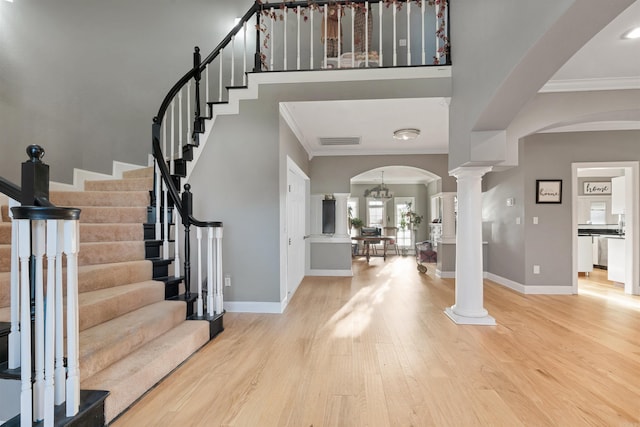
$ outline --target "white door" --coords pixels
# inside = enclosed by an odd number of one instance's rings
[[[289,168],[287,178],[288,191],[287,194],[287,273],[287,296],[290,297],[302,280],[304,276],[305,268],[305,244],[304,240],[305,230],[305,179],[298,174],[293,170]]]

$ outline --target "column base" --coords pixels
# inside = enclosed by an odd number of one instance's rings
[[[448,307],[445,309],[445,313],[455,324],[480,325],[493,326],[497,325],[495,319],[491,316],[487,315],[482,317],[473,317],[461,316],[453,312],[452,307]]]

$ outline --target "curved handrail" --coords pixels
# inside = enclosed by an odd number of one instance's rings
[[[17,185],[6,179],[0,176],[0,193],[4,194],[13,199],[20,202],[21,196],[21,188]]]

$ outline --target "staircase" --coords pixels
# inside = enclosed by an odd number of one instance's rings
[[[85,181],[85,192],[51,192],[50,199],[55,205],[79,207],[82,211],[80,225],[80,249],[78,258],[80,370],[81,386],[82,390],[105,390],[109,392],[104,403],[104,422],[109,423],[210,339],[210,323],[203,320],[187,320],[187,302],[179,300],[175,284],[181,280],[173,278],[167,261],[159,258],[160,242],[145,238],[145,224],[149,215],[150,191],[153,187],[153,167],[123,173],[123,180]],[[10,322],[9,268],[11,232],[7,206],[3,206],[0,227],[0,322]]]

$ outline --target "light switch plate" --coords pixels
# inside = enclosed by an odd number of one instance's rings
[[[538,218],[539,217],[535,216],[533,218],[533,224],[535,224],[533,225],[538,224]]]

